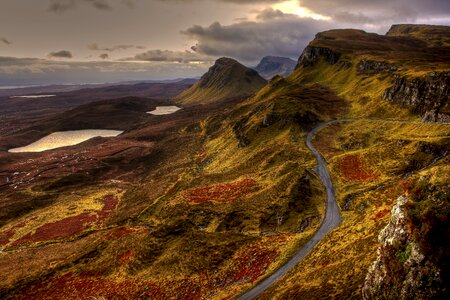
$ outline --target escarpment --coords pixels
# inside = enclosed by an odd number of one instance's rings
[[[387,100],[408,108],[414,113],[422,116],[424,121],[433,122],[450,122],[450,99],[449,95],[450,77],[450,72],[433,72],[426,76],[412,79],[408,79],[400,76],[395,76],[394,84],[384,92],[383,98]]]
[[[310,46],[312,45],[306,47],[300,57],[296,68],[313,66],[321,57],[330,64],[335,64],[340,60],[341,54],[329,48]]]

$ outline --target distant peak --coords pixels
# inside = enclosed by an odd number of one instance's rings
[[[259,64],[254,69],[262,76],[267,79],[271,79],[274,75],[289,76],[295,68],[296,61],[286,57],[268,56],[263,57]]]
[[[196,84],[177,97],[177,100],[182,103],[208,103],[223,100],[227,98],[242,98],[254,94],[268,82],[260,76],[256,71],[248,68],[232,58],[223,57],[216,60],[214,64],[201,78]]]

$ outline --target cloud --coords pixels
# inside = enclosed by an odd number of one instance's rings
[[[71,52],[66,50],[59,50],[61,51],[57,51],[49,53],[47,57],[50,59],[55,58],[72,58],[73,56]]]
[[[286,14],[279,10],[275,10],[271,8],[267,8],[259,12],[256,17],[259,20],[268,20],[273,19],[282,18],[290,16],[292,17],[293,15]]]
[[[100,54],[99,57],[99,58],[104,59],[108,59],[109,57],[110,56],[106,53],[102,53],[104,54]]]
[[[303,18],[288,14],[284,14],[278,11],[268,10],[259,15],[260,22],[241,22],[225,26],[216,22],[207,27],[196,25],[181,32],[191,39],[197,41],[196,45],[192,47],[192,50],[199,54],[214,56],[229,56],[245,62],[254,62],[259,58],[268,55],[282,56],[294,58],[298,57],[303,49],[314,37],[316,33],[333,27],[329,22],[321,20],[316,20],[309,18]]]
[[[109,52],[120,51],[130,49],[144,49],[147,47],[136,45],[117,45],[110,47],[102,47],[95,43],[88,45],[88,49],[96,51],[105,51]]]
[[[199,64],[156,62],[141,63],[143,62],[102,61],[82,62],[54,60],[31,58],[0,57],[0,79],[3,84],[48,84],[71,83],[104,82],[114,82],[127,80],[162,79],[195,77],[205,73],[210,66],[210,63]]]
[[[122,59],[125,61],[136,61],[159,62],[176,62],[180,63],[203,62],[209,62],[215,60],[207,55],[205,55],[190,51],[181,51],[161,50],[157,49],[155,50],[150,50],[143,53],[138,54],[133,57]]]
[[[49,7],[49,11],[56,13],[63,13],[69,10],[76,8],[78,5],[83,4],[88,5],[98,10],[104,11],[108,11],[113,9],[113,4],[110,3],[118,1],[104,0],[50,0]],[[120,3],[129,8],[133,8],[135,5],[135,0],[121,0]]]
[[[212,1],[221,2],[225,2],[237,4],[273,4],[286,1],[287,0],[214,0]],[[201,0],[159,0],[157,1],[164,2],[188,2],[203,1]]]
[[[386,23],[413,22],[421,16],[446,16],[450,23],[450,6],[448,0],[380,0],[376,1],[370,0],[302,0],[298,2],[303,6],[317,13],[329,16],[335,20],[343,23],[352,24],[367,24],[377,26],[382,26]]]
[[[8,39],[4,37],[0,37],[0,42],[1,42],[8,45],[12,44],[12,42]]]

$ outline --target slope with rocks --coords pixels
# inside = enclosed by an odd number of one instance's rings
[[[107,102],[80,108],[76,110],[103,111],[106,103],[109,111],[119,114],[118,108],[135,101],[128,116],[136,116],[137,122],[122,135],[110,141],[95,139],[73,148],[29,155],[23,162],[24,154],[11,155],[1,152],[0,177],[0,191],[5,199],[0,232],[0,270],[8,270],[17,258],[27,262],[13,273],[6,271],[0,289],[0,295],[21,298],[41,298],[63,299],[69,296],[81,298],[98,297],[127,299],[214,298],[237,295],[282,264],[297,247],[306,243],[319,225],[324,212],[324,195],[318,178],[312,171],[314,157],[303,142],[308,131],[319,122],[342,117],[348,112],[348,105],[330,89],[320,84],[307,87],[277,77],[251,98],[212,102],[200,105],[188,105],[175,114],[160,117],[141,114],[152,102],[139,104],[137,99],[120,101],[111,107]],[[149,118],[140,124],[140,116]],[[117,124],[121,124],[123,118],[117,117]],[[27,173],[32,166],[35,171]]]
[[[296,65],[295,61],[289,58],[283,57],[269,56],[265,56],[260,62],[254,69],[263,77],[268,80],[272,79],[275,75],[279,75],[285,77],[289,76],[294,70]]]
[[[385,35],[380,35],[357,30],[332,30],[320,33],[316,37],[303,52],[298,61],[295,78],[303,82],[319,81],[332,87],[341,95],[352,101],[355,115],[363,115],[371,117],[382,116],[388,116],[407,117],[403,110],[397,108],[403,107],[427,121],[436,121],[445,122],[450,118],[449,93],[450,48],[448,41],[450,34],[450,26],[403,25],[394,27]]]
[[[343,211],[343,223],[326,236],[296,268],[261,297],[291,299],[360,298],[368,268],[376,258],[377,235],[387,223],[392,201],[406,191],[403,180],[414,180],[419,176],[430,176],[435,186],[444,186],[448,180],[448,124],[434,124],[369,122],[367,118],[400,118],[418,121],[409,110],[382,99],[384,91],[392,85],[391,71],[404,76],[414,67],[410,57],[424,57],[414,72],[428,72],[429,56],[427,50],[411,51],[416,47],[427,43],[416,38],[379,36],[354,30],[323,32],[305,51],[294,74],[287,78],[275,77],[268,84],[253,72],[229,59],[221,59],[197,84],[176,99],[186,107],[174,115],[155,117],[107,143],[102,138],[67,150],[32,155],[28,157],[0,152],[0,191],[11,214],[3,217],[0,238],[1,297],[46,299],[87,298],[220,299],[238,296],[280,267],[300,246],[305,245],[318,227],[324,214],[324,189],[314,171],[315,159],[304,143],[307,132],[322,122],[346,118],[366,118],[343,124],[333,124],[319,131],[312,141],[327,163],[336,191],[336,198]],[[256,95],[243,100],[250,86]],[[19,258],[23,263],[12,272],[8,272]],[[438,67],[445,71],[445,60]],[[32,166],[37,172],[27,173]]]
[[[235,60],[224,57],[217,60],[207,73],[204,74],[198,82],[175,98],[176,101],[184,105],[191,104],[202,104],[220,101],[228,99],[243,99],[255,94],[258,91],[267,83],[257,72],[244,66]]]
[[[449,236],[449,187],[436,186],[431,183],[429,177],[422,177],[416,181],[414,186],[409,186],[408,196],[400,196],[391,210],[391,218],[387,226],[381,230],[378,239],[380,245],[377,253],[377,257],[369,269],[362,292],[364,299],[427,299],[431,298],[444,299],[449,297],[449,260],[444,256],[450,251]]]
[[[448,234],[445,223],[448,218],[441,208],[447,207],[444,200],[448,198],[449,143],[448,138],[449,126],[445,121],[446,105],[449,94],[445,84],[430,83],[426,78],[436,73],[444,74],[449,72],[448,47],[445,43],[435,45],[440,35],[433,26],[402,25],[402,31],[416,32],[413,37],[405,33],[400,36],[370,34],[359,30],[335,30],[319,33],[301,55],[296,70],[286,81],[307,86],[321,84],[336,92],[350,106],[345,118],[354,120],[331,125],[318,132],[314,144],[324,157],[328,165],[336,191],[336,198],[342,210],[343,221],[339,227],[324,238],[310,254],[276,284],[258,298],[263,299],[324,299],[328,298],[345,299],[360,299],[366,282],[365,294],[370,298],[377,299],[394,295],[407,299],[416,289],[426,299],[443,293],[443,280],[433,266],[447,265],[449,260],[440,254],[448,248],[440,242],[448,240]],[[414,204],[413,235],[406,244],[400,244],[381,255],[379,259],[388,264],[385,277],[383,268],[368,271],[373,262],[377,259],[378,235],[388,222],[389,212],[397,197],[410,195],[412,185],[421,187],[421,178],[429,178],[423,190],[426,201]],[[394,86],[398,76],[420,83],[415,85],[416,89],[403,94],[418,99],[415,103],[420,109],[384,98],[385,93]],[[406,257],[405,250],[411,240],[421,245],[418,251],[425,256],[424,260],[398,264],[399,256]],[[401,123],[382,122],[383,119],[405,121]],[[439,32],[449,31],[449,27],[439,27]],[[413,274],[417,275],[417,281],[411,280]],[[424,117],[431,114],[439,118]],[[401,295],[402,288],[408,291]],[[428,122],[421,123],[421,118]]]

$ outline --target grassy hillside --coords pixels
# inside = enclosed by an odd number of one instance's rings
[[[368,268],[376,256],[378,232],[387,224],[390,209],[396,198],[407,192],[423,178],[439,188],[448,183],[448,124],[393,123],[376,121],[391,119],[415,122],[421,119],[412,111],[384,99],[385,90],[392,86],[396,76],[423,76],[433,69],[448,70],[448,60],[431,55],[442,49],[416,37],[374,35],[355,30],[336,30],[319,34],[302,56],[294,73],[288,78],[275,77],[269,84],[241,65],[223,58],[196,84],[175,100],[186,107],[172,116],[153,117],[107,144],[102,140],[89,141],[82,153],[79,148],[33,156],[27,160],[1,153],[0,177],[12,176],[15,188],[9,184],[0,185],[1,192],[9,202],[5,209],[12,212],[0,230],[0,295],[14,299],[32,298],[55,299],[100,297],[123,299],[230,299],[243,292],[271,273],[312,236],[323,218],[325,196],[322,184],[314,171],[315,159],[304,143],[307,133],[319,123],[335,119],[357,119],[328,126],[317,133],[314,143],[328,164],[344,219],[341,225],[324,239],[298,266],[262,297],[268,299],[359,298]],[[141,116],[137,103],[128,113],[132,116]],[[41,172],[26,174],[31,166]],[[18,210],[26,203],[27,211]],[[242,96],[255,95],[242,101]]]
[[[405,26],[392,29],[386,37],[355,30],[339,30],[320,33],[310,46],[328,49],[318,51],[319,55],[306,63],[301,58],[296,71],[286,81],[306,85],[319,83],[329,87],[345,100],[349,107],[346,117],[359,120],[331,125],[317,133],[314,143],[327,161],[336,189],[336,194],[344,219],[341,225],[330,234],[293,270],[263,295],[260,299],[327,299],[331,297],[346,299],[360,299],[363,285],[369,268],[377,255],[378,235],[388,222],[392,205],[401,194],[411,198],[411,190],[421,190],[421,197],[428,201],[412,204],[428,211],[420,214],[422,222],[429,216],[426,233],[438,239],[448,239],[448,231],[442,230],[439,224],[448,220],[448,213],[441,211],[430,202],[439,201],[444,207],[448,207],[448,193],[431,191],[448,191],[449,148],[449,124],[424,124],[380,122],[376,119],[389,119],[417,121],[417,117],[409,111],[383,99],[384,90],[392,85],[394,76],[419,77],[436,70],[448,72],[448,48],[443,44],[436,46],[436,39],[445,38],[438,30],[444,30],[448,35],[449,27]],[[392,261],[396,269],[390,269],[392,281],[384,294],[397,295],[393,288],[401,289],[402,268]],[[442,265],[449,263],[440,256],[439,252],[426,252]],[[424,230],[423,226],[417,223],[411,223],[412,233]],[[363,60],[372,60],[383,63],[360,67]],[[424,243],[428,250],[432,242],[438,247],[439,242],[428,239]],[[437,51],[444,56],[431,57]],[[427,182],[427,188],[421,188],[423,182]],[[440,287],[434,286],[436,292]]]

